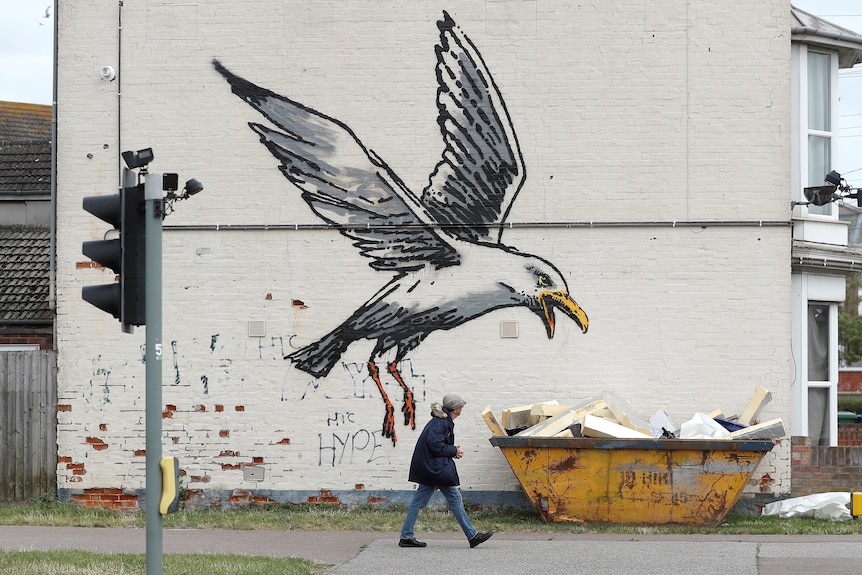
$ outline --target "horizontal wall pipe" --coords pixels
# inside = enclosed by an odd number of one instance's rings
[[[293,231],[316,230],[351,230],[360,229],[391,230],[456,229],[467,227],[486,227],[490,229],[571,228],[661,228],[752,227],[788,227],[792,225],[792,220],[739,220],[737,221],[663,221],[641,222],[609,221],[567,222],[516,222],[500,224],[468,224],[464,225],[444,224],[431,224],[355,226],[332,224],[275,224],[271,225],[261,224],[257,225],[243,224],[173,225],[164,225],[164,231]]]

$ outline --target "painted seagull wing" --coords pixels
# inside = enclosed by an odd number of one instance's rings
[[[280,164],[280,170],[291,182],[303,191],[302,197],[320,218],[339,227],[341,233],[352,240],[364,256],[372,258],[371,267],[378,270],[407,271],[419,269],[430,263],[439,268],[459,263],[457,251],[416,215],[410,200],[420,209],[418,203],[403,183],[373,151],[366,149],[348,126],[317,111],[247,81],[233,74],[217,61],[212,64],[229,82],[234,93],[258,111],[279,129],[275,129],[256,123],[248,123]]]
[[[428,187],[423,192],[421,201],[431,215],[453,235],[468,241],[499,243],[504,222],[515,199],[525,180],[525,171],[522,154],[504,101],[476,47],[444,11],[444,19],[438,22],[441,42],[435,48],[437,59],[436,73],[439,87],[437,93],[438,123],[445,141],[443,157],[430,176]]]

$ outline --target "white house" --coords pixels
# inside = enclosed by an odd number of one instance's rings
[[[832,170],[832,160],[836,155],[838,118],[837,82],[839,68],[849,68],[862,61],[862,36],[794,8],[792,26],[792,120],[793,194],[794,202],[803,202],[793,208],[794,224],[792,255],[793,312],[792,321],[794,372],[791,386],[793,402],[792,434],[811,437],[814,445],[837,445],[838,322],[837,307],[845,298],[845,276],[862,271],[859,251],[848,248],[848,223],[840,221],[836,201],[820,205],[805,205],[804,187],[825,185],[825,175]]]
[[[818,184],[829,167],[837,69],[857,60],[862,38],[791,8],[789,2],[625,1],[586,6],[575,2],[507,1],[409,4],[379,0],[319,1],[76,3],[58,0],[57,268],[59,381],[58,488],[61,498],[103,494],[136,496],[144,489],[145,327],[125,335],[115,319],[81,300],[81,287],[113,281],[114,274],[81,255],[81,242],[102,239],[109,226],[82,209],[82,197],[115,193],[121,184],[122,152],[153,148],[149,172],[198,179],[206,190],[172,207],[163,224],[163,452],[179,458],[186,487],[208,501],[303,501],[324,495],[345,502],[402,499],[414,488],[406,479],[412,448],[434,402],[455,391],[469,402],[455,429],[466,455],[458,464],[466,500],[510,503],[521,498],[515,476],[489,438],[480,412],[551,399],[578,402],[611,390],[647,415],[663,407],[678,425],[699,411],[739,412],[760,385],[773,395],[760,418],[782,417],[795,434],[815,433],[834,443],[832,420],[837,372],[835,306],[843,297],[843,275],[857,268],[834,208],[803,206],[803,187]],[[790,437],[761,462],[756,477],[771,477],[766,498],[790,492]],[[557,308],[553,322],[540,303]],[[828,317],[825,335],[813,329]]]

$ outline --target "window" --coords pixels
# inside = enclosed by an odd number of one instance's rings
[[[806,186],[819,186],[824,184],[824,177],[831,170],[833,137],[832,130],[832,94],[833,54],[807,51],[807,154],[808,158],[807,167],[808,176]],[[808,214],[833,215],[834,205],[831,203],[824,206],[808,205]]]
[[[831,327],[837,320],[837,304],[809,302],[807,317],[808,334],[807,341],[807,360],[808,370],[807,407],[808,435],[812,441],[812,445],[829,445],[832,431],[832,419],[829,414],[835,413],[835,407],[831,404],[833,396],[837,389],[832,380],[838,378],[829,367],[833,365],[833,353],[836,349]]]
[[[0,352],[27,351],[36,351],[40,349],[40,346],[37,344],[2,344],[0,347]]]

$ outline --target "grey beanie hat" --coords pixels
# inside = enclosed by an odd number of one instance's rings
[[[448,394],[443,397],[442,404],[446,409],[453,410],[462,407],[466,405],[466,401],[457,394]]]

